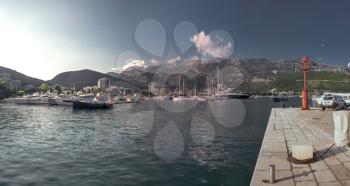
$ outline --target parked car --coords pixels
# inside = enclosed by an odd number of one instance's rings
[[[343,98],[346,103],[346,106],[349,107],[350,105],[350,96],[348,95],[342,95]]]
[[[347,108],[346,103],[342,96],[332,95],[334,96],[330,96],[324,97],[322,101],[321,100],[321,105],[322,109],[328,108],[332,108],[338,110],[345,109]]]
[[[325,97],[333,97],[334,94],[332,93],[326,93],[322,94],[322,95],[315,98],[313,98],[315,102],[316,107],[317,106],[321,106],[322,102],[323,101]]]

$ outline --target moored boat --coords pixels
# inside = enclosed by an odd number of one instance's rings
[[[108,97],[104,95],[98,94],[95,96],[92,94],[87,94],[83,95],[79,95],[78,99],[77,100],[73,100],[73,109],[109,109],[113,108],[114,103],[111,101],[110,101]]]
[[[44,104],[48,104],[48,97],[47,95],[33,94],[34,95],[30,95],[24,96],[20,98],[14,98],[13,101],[14,103],[19,104],[23,104],[34,105],[39,104],[37,105]]]
[[[183,96],[176,96],[178,97],[173,97],[173,101],[177,102],[182,101],[190,101],[191,99],[187,97]]]
[[[113,99],[113,103],[116,104],[128,104],[139,103],[139,99],[135,99],[131,97],[132,98],[128,97],[117,97]]]
[[[51,105],[69,106],[71,106],[73,105],[73,96],[69,95],[59,95],[57,96],[56,96],[52,98],[48,98],[48,104]]]
[[[73,101],[73,109],[109,109],[113,108],[113,103],[111,102],[97,102],[91,101],[93,102],[77,101]]]
[[[288,97],[282,96],[276,96],[271,98],[274,100],[272,101],[277,102],[287,101],[290,99]]]
[[[252,95],[245,93],[230,93],[226,95],[229,97],[227,98],[234,99],[247,99]]]

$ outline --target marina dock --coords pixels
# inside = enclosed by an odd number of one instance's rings
[[[332,115],[333,111],[322,111],[315,109],[304,111],[297,108],[273,108],[271,112],[260,151],[251,182],[251,186],[276,185],[290,186],[309,185],[307,186],[315,185],[326,186],[350,185],[350,152],[345,148],[334,147],[321,158],[320,157],[334,142],[333,137],[334,131],[334,127]],[[287,158],[293,144],[307,144],[312,145],[318,158],[316,162],[308,164],[298,164],[290,163]],[[266,183],[269,179],[269,165],[275,165],[275,173],[276,181],[274,184]]]

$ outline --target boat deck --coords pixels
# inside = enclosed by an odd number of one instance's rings
[[[350,152],[345,148],[334,147],[322,158],[318,158],[317,162],[309,164],[298,164],[290,163],[287,159],[289,150],[293,144],[309,144],[313,146],[318,155],[323,154],[333,143],[333,124],[332,115],[333,111],[321,111],[317,109],[312,109],[308,111],[302,111],[296,108],[290,108],[286,109],[278,108],[273,108],[271,113],[262,144],[254,172],[251,182],[252,186],[275,185],[289,185],[293,186],[306,185],[320,185],[325,186],[350,185]],[[263,182],[263,180],[269,180],[269,165],[275,165],[276,171],[276,183],[272,184]]]

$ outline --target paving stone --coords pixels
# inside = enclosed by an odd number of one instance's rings
[[[328,182],[337,181],[336,178],[331,171],[327,169],[328,170],[315,170],[313,173],[315,177],[317,182],[319,183],[323,183]]]
[[[296,182],[296,186],[317,186],[317,183],[314,181],[299,181],[301,182]]]
[[[332,155],[330,155],[330,156],[325,158],[324,161],[325,161],[327,165],[338,165],[342,163],[336,158]]]
[[[350,162],[347,162],[343,164],[345,168],[348,168],[346,169],[350,170]]]
[[[320,160],[316,162],[310,164],[312,170],[326,170],[330,168],[325,164],[323,160]]]
[[[340,181],[344,180],[348,180],[350,177],[350,171],[347,169],[342,165],[331,165],[329,166],[336,178]]]
[[[299,181],[315,181],[315,179],[310,168],[309,167],[307,168],[296,168],[292,169],[293,175],[296,182]]]
[[[343,186],[337,181],[335,182],[321,183],[320,182],[319,186]]]
[[[287,171],[276,171],[276,181],[278,181],[274,184],[264,183],[263,180],[268,180],[269,178],[269,171],[255,171],[254,174],[253,178],[251,182],[251,186],[269,186],[273,185],[284,186],[295,186],[292,173],[291,174],[290,170],[285,170]]]
[[[266,153],[262,152],[262,153],[259,157],[259,159],[256,165],[256,170],[269,170],[269,166],[274,163],[276,171],[277,170],[290,170],[290,164],[287,158],[286,154],[278,153]]]
[[[287,152],[286,146],[285,143],[277,143],[267,142],[263,144],[261,150],[263,152]]]
[[[350,186],[350,179],[346,180],[341,181],[341,184],[344,186]]]

